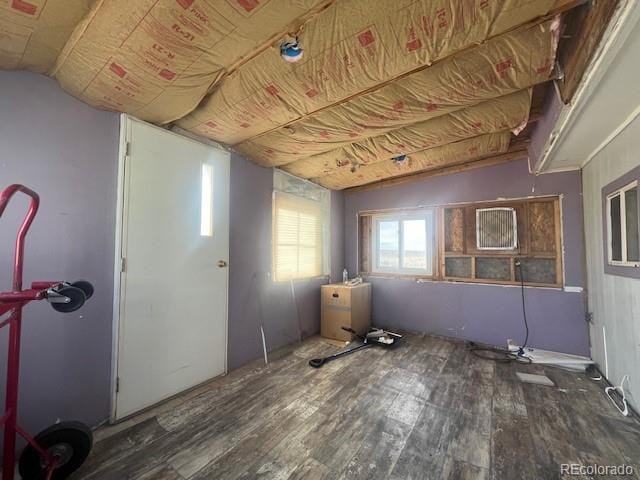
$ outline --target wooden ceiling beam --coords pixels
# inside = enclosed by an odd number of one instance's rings
[[[561,98],[565,104],[570,103],[596,50],[611,19],[619,4],[619,0],[592,0],[577,10],[566,16],[566,33],[568,37],[561,43],[559,51],[559,62],[564,71],[564,75],[558,82]]]

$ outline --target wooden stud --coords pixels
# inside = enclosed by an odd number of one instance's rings
[[[563,285],[564,281],[563,249],[562,240],[562,228],[561,221],[560,202],[557,198],[554,202],[555,239],[556,268],[556,282],[559,286]]]
[[[596,50],[611,19],[619,4],[619,0],[601,0],[591,2],[583,7],[584,12],[576,11],[574,14],[578,23],[575,34],[560,47],[559,59],[564,69],[564,76],[559,82],[560,95],[565,104],[570,103]]]

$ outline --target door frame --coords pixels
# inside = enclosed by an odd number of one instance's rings
[[[192,142],[221,150],[222,148],[173,132],[143,121],[122,112],[119,122],[119,143],[117,177],[115,240],[113,278],[113,298],[111,372],[110,379],[110,405],[109,424],[115,424],[155,407],[149,407],[124,418],[117,419],[118,368],[120,349],[120,332],[122,297],[121,293],[123,288],[122,273],[123,259],[122,255],[123,239],[126,232],[126,227],[124,223],[126,216],[124,211],[127,206],[127,183],[126,166],[129,155],[132,127],[134,122],[140,123],[144,125]],[[226,270],[227,293],[224,308],[224,370],[222,377],[228,373],[228,328],[229,266]],[[195,385],[188,390],[196,389],[200,385]],[[160,401],[160,403],[168,401],[173,397]],[[208,383],[211,379],[200,384]],[[229,227],[231,222],[229,215]]]

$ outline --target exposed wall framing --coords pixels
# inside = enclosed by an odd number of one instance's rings
[[[560,197],[554,196],[533,198],[488,202],[447,205],[432,207],[435,211],[435,251],[434,272],[432,277],[409,276],[418,279],[424,278],[443,281],[517,285],[521,284],[521,271],[524,278],[524,284],[530,286],[563,287],[562,236],[560,210]],[[518,237],[518,248],[514,250],[479,250],[476,246],[476,208],[507,207],[516,209]],[[359,268],[361,275],[372,275],[372,215],[381,212],[364,212],[359,215]]]

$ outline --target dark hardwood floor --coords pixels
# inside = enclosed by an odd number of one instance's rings
[[[317,337],[276,352],[269,365],[251,364],[125,423],[99,430],[92,456],[73,479],[152,479],[156,480],[293,479],[497,479],[616,478],[561,475],[560,465],[567,463],[611,465],[633,465],[638,479],[640,458],[640,423],[621,416],[604,395],[602,382],[591,381],[585,374],[531,365],[494,363],[474,357],[463,344],[429,336],[412,334],[395,350],[370,348],[330,363],[318,370],[308,367],[308,359],[332,353],[338,348]],[[522,383],[515,377],[517,372],[544,373],[555,382],[556,388]]]

